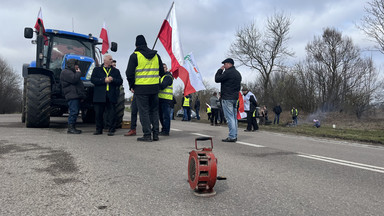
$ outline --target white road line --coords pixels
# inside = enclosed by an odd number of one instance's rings
[[[313,155],[306,155],[300,154],[297,156],[301,157],[327,162],[342,165],[367,170],[382,173],[384,173],[384,167],[381,167],[364,164],[348,161],[325,157],[321,156]]]
[[[181,131],[183,130],[172,128],[169,130],[176,131]]]
[[[254,144],[244,142],[238,141],[236,143],[249,146],[256,147],[258,148],[265,147],[265,146]]]
[[[190,133],[193,135],[207,137],[211,137],[211,136],[198,133]]]

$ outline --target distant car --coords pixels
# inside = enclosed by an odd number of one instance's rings
[[[181,110],[178,110],[176,116],[179,117],[183,117],[184,112],[183,109],[179,109]],[[191,110],[191,118],[196,118],[196,114],[195,111]]]

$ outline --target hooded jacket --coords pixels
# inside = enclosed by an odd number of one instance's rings
[[[66,100],[80,99],[85,98],[86,95],[83,83],[80,78],[81,78],[81,73],[75,71],[75,64],[76,60],[75,59],[71,59],[67,61],[66,68],[61,72],[60,77],[61,84],[63,95],[64,95]]]
[[[136,68],[138,65],[138,59],[136,54],[132,53],[129,59],[128,65],[127,67],[126,74],[130,89],[134,89],[134,93],[137,94],[157,94],[159,91],[159,84],[149,85],[135,85],[135,78]],[[145,58],[150,59],[151,59],[157,55],[159,62],[159,80],[164,74],[164,70],[162,61],[156,50],[153,50],[149,49],[146,45],[142,45],[140,46],[136,46],[138,47],[134,50],[140,52]]]

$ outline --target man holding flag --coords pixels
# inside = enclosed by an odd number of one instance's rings
[[[147,47],[147,43],[143,35],[138,35],[136,38],[136,49],[130,56],[126,72],[127,79],[129,84],[129,88],[136,98],[136,101],[140,117],[140,121],[142,125],[142,129],[144,134],[143,137],[137,138],[137,141],[142,141],[146,142],[157,141],[159,140],[159,100],[158,96],[159,90],[159,84],[160,78],[164,76],[164,70],[162,61],[156,50],[152,50]],[[153,132],[153,140],[151,136]]]
[[[158,38],[161,42],[168,53],[171,59],[171,72],[174,78],[180,77],[184,84],[184,96],[188,95],[200,90],[205,90],[201,75],[194,58],[193,54],[191,53],[186,56],[184,56],[182,48],[178,31],[178,27],[176,17],[175,4],[173,3],[162,25],[158,35]],[[156,41],[154,46],[155,48]]]
[[[221,90],[222,104],[225,117],[227,119],[229,130],[229,136],[221,141],[225,142],[237,142],[237,126],[238,128],[237,119],[237,101],[239,98],[239,92],[241,88],[241,82],[242,78],[240,73],[235,68],[233,59],[227,58],[222,62],[223,66],[218,70],[215,76],[215,83],[221,83]]]

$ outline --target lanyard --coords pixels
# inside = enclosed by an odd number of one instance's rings
[[[104,72],[106,73],[106,77],[108,77],[111,70],[111,68],[109,68],[108,72],[104,66],[103,68]],[[107,83],[106,91],[109,91],[109,83]]]

